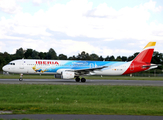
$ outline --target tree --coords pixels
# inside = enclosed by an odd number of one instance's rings
[[[28,59],[32,59],[32,54],[33,50],[31,49],[27,49],[24,54],[25,58]]]
[[[77,59],[74,54],[73,56],[68,58],[70,60],[77,60]]]
[[[6,62],[3,56],[0,56],[0,69],[2,72],[2,68],[6,63]]]
[[[61,60],[67,60],[67,56],[63,54],[59,54],[58,59]]]
[[[6,52],[5,51],[3,57],[5,61],[5,64],[9,63],[12,59],[11,58],[10,54],[9,54]]]
[[[91,54],[90,57],[91,60],[98,61],[99,60],[99,56],[96,54]]]
[[[90,56],[89,55],[89,54],[84,51],[82,52],[80,53],[82,54],[78,54],[77,59],[80,60],[91,60]]]
[[[138,52],[135,53],[131,56],[128,57],[127,61],[132,61],[135,57],[136,59],[136,56],[140,53]]]
[[[38,52],[34,50],[32,53],[31,57],[33,58],[31,59],[40,59],[39,54]]]
[[[108,55],[105,59],[105,61],[109,61],[110,57]]]
[[[55,49],[50,48],[46,56],[46,59],[51,59],[56,60],[57,59],[57,55],[55,51],[53,50]]]
[[[134,53],[134,56],[133,54],[134,58],[139,54],[139,52],[135,52],[137,53]]]
[[[131,61],[135,58],[132,54],[132,56],[129,56],[127,60],[127,61]]]
[[[39,51],[38,57],[39,55],[40,59],[45,59],[46,53],[40,52]]]
[[[163,54],[158,52],[154,52],[153,54],[152,61],[150,62],[157,64],[161,64],[162,65],[158,66],[158,68],[162,70],[163,68],[163,66],[162,61],[163,63]]]
[[[20,59],[24,58],[24,53],[23,48],[20,48],[16,50],[16,55],[15,53],[16,59]]]
[[[122,61],[121,56],[117,56],[116,61]]]
[[[125,61],[123,62],[127,61],[127,57],[126,56],[122,56],[122,61]]]
[[[109,61],[115,61],[115,57],[112,55],[109,59]]]
[[[100,61],[103,61],[104,59],[101,55],[99,58]]]

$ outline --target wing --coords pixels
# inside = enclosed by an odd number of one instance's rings
[[[102,67],[89,68],[84,69],[80,69],[74,70],[76,69],[70,70],[65,70],[68,71],[74,72],[79,75],[88,74],[91,72],[94,72],[96,70],[100,70],[109,66],[100,66]]]

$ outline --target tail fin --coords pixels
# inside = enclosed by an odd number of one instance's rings
[[[132,61],[135,62],[143,62],[149,64],[150,64],[151,60],[153,55],[154,49],[156,42],[149,42],[144,48],[142,52],[137,55],[137,57]]]

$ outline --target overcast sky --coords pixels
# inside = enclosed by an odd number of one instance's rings
[[[113,55],[116,56],[122,55],[127,56],[131,55],[142,50],[148,42],[153,41],[157,42],[155,50],[163,54],[163,0],[0,0],[0,52],[7,52],[11,54],[15,53],[17,49],[21,48],[26,49],[31,48],[40,52],[48,52],[49,49],[52,48],[56,51],[58,55],[63,54],[70,56],[75,55],[84,51],[90,54],[95,53],[104,57]]]

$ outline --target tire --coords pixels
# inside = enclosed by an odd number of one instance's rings
[[[83,78],[82,77],[81,82],[86,82],[86,80],[87,79]]]
[[[80,78],[78,77],[77,76],[75,80],[77,81],[75,82],[80,82]]]
[[[23,81],[23,79],[21,78],[19,78],[19,81]]]

